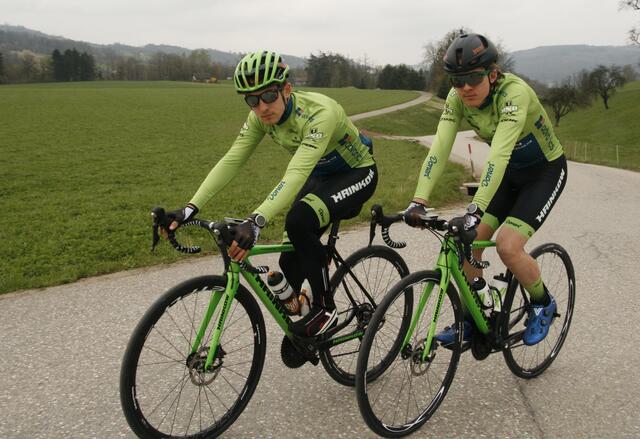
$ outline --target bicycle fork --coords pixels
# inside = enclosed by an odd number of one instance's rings
[[[224,296],[224,299],[216,325],[211,335],[211,343],[210,343],[206,361],[203,369],[208,371],[212,364],[219,345],[221,334],[239,284],[239,267],[237,263],[231,263],[230,268],[226,273],[227,281],[225,291],[212,291],[212,296],[208,308],[197,332],[196,337],[192,345],[191,352],[192,355],[196,353],[206,333],[207,328],[215,311]]]

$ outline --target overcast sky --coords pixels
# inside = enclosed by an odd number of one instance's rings
[[[448,31],[464,26],[503,44],[509,52],[541,46],[567,44],[626,45],[629,28],[640,25],[640,12],[619,9],[619,0],[545,0],[529,1],[507,0],[329,0],[225,0],[0,0],[0,23],[18,25],[67,38],[102,44],[118,43],[139,46],[151,43],[176,45],[188,48],[211,48],[225,51],[244,52],[265,48],[302,57],[321,51],[339,53],[361,61],[366,57],[370,64],[418,64],[422,59],[425,45],[442,38]]]

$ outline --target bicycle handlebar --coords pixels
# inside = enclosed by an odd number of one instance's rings
[[[375,229],[376,225],[381,225],[381,233],[384,243],[394,249],[406,247],[406,242],[402,241],[394,241],[389,234],[389,229],[392,224],[403,220],[403,214],[401,213],[389,216],[384,216],[382,206],[377,204],[372,206],[371,212],[372,217],[370,225],[370,239],[369,244],[370,246],[375,235]]]
[[[177,241],[175,230],[169,230],[169,225],[171,222],[167,217],[165,209],[158,207],[152,210],[151,215],[153,218],[153,233],[152,252],[159,242],[159,228],[163,228],[167,233],[167,239],[174,249],[182,253],[189,254],[196,254],[202,251],[200,246],[185,246]],[[226,248],[231,245],[233,240],[230,229],[233,225],[228,224],[225,222],[214,222],[194,218],[182,224],[180,227],[198,226],[211,232],[217,237],[216,241],[226,262],[228,262],[230,258],[227,253]],[[245,261],[237,261],[242,269],[250,273],[259,274],[267,273],[270,267],[264,266],[253,266]]]
[[[476,229],[466,230],[464,227],[464,221],[463,217],[454,218],[450,221],[438,218],[437,214],[429,214],[421,216],[422,226],[429,229],[448,233],[456,238],[456,242],[459,247],[459,253],[462,258],[462,256],[475,268],[482,269],[489,268],[490,262],[475,259],[472,253],[472,247],[471,245],[477,234]],[[381,205],[374,205],[371,210],[372,216],[370,231],[370,246],[375,234],[375,226],[379,224],[382,228],[382,238],[387,245],[393,248],[404,248],[407,242],[401,241],[395,242],[389,235],[389,229],[392,224],[404,220],[404,215],[401,213],[389,216],[384,216]]]

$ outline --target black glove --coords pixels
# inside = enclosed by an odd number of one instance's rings
[[[233,240],[237,242],[239,247],[245,250],[251,249],[257,241],[260,233],[260,228],[253,220],[249,218],[231,229],[230,232]]]
[[[167,214],[168,221],[169,225],[174,221],[178,223],[178,227],[191,219],[200,211],[194,204],[188,203],[184,208],[172,211]]]
[[[412,227],[421,227],[423,223],[421,217],[427,214],[426,206],[420,203],[412,202],[410,204],[404,212],[403,216],[404,222]]]

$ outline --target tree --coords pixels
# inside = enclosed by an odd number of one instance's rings
[[[622,67],[622,73],[624,77],[626,82],[630,82],[634,81],[637,77],[637,73],[633,67],[632,65],[628,64]]]
[[[84,81],[89,81],[95,79],[95,63],[93,57],[84,51],[79,58],[79,80]]]
[[[94,57],[86,52],[79,53],[75,48],[72,50],[67,49],[63,54],[57,49],[54,50],[51,57],[51,68],[53,72],[53,79],[56,81],[81,81],[94,80],[96,75],[96,69]]]
[[[561,118],[569,113],[579,106],[580,106],[579,93],[575,87],[569,84],[566,84],[561,86],[549,88],[542,101],[553,110],[555,122],[555,126],[558,126]]]
[[[334,54],[321,52],[317,55],[311,54],[307,62],[306,71],[308,85],[318,87],[343,87],[347,86],[364,87],[368,86],[374,82],[372,79],[373,74],[368,66],[359,64],[352,60],[339,54]]]
[[[0,83],[3,83],[4,81],[5,74],[4,69],[4,62],[3,55],[0,51]]]
[[[403,64],[397,66],[387,65],[381,70],[378,76],[377,86],[382,89],[394,89],[417,90],[424,90],[426,85],[426,79],[423,70],[419,72]]]
[[[30,82],[34,81],[38,79],[39,69],[39,65],[35,55],[31,52],[26,50],[21,53],[21,58],[20,73],[22,80],[26,82]]]
[[[632,9],[630,10],[640,11],[640,0],[621,0],[620,5],[621,9]],[[634,26],[629,32],[629,39],[633,44],[640,45],[640,29]]]
[[[65,81],[67,76],[65,70],[64,56],[60,52],[58,49],[55,49],[52,54],[52,61],[53,75],[54,81]]]
[[[589,73],[589,81],[591,89],[594,93],[599,95],[602,99],[606,110],[609,110],[608,101],[614,95],[617,87],[623,86],[626,82],[624,75],[622,73],[622,69],[618,66],[614,66],[608,67],[601,65]]]

